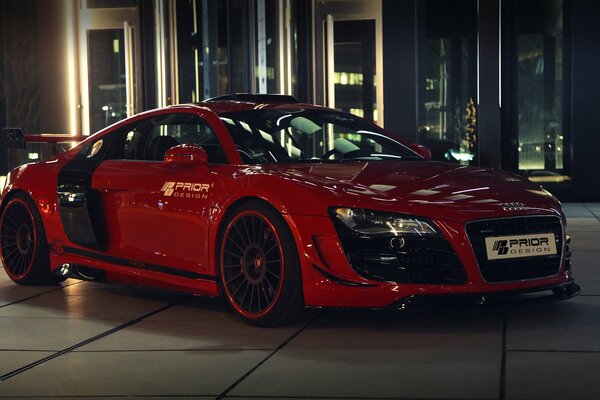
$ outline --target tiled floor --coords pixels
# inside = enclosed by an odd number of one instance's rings
[[[167,398],[298,399],[600,399],[600,226],[600,204],[565,204],[572,241],[574,268],[583,293],[578,297],[564,302],[514,307],[437,309],[399,314],[367,311],[336,311],[312,312],[296,325],[278,329],[260,329],[241,323],[220,301],[180,297],[140,290],[70,280],[58,287],[22,287],[15,285],[0,272],[0,398],[108,398],[163,399]]]

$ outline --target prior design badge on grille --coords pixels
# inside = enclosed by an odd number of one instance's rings
[[[507,236],[487,237],[485,239],[486,251],[488,260],[496,260],[525,257],[549,255],[555,255],[557,252],[555,237],[553,233],[542,233],[538,234],[518,235]]]

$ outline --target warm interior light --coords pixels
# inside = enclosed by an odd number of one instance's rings
[[[69,134],[74,136],[77,135],[77,109],[75,83],[75,42],[74,19],[73,7],[72,0],[66,0],[67,26],[67,66],[68,64],[67,73],[68,73],[67,80],[68,84],[69,112],[68,121],[69,119]]]

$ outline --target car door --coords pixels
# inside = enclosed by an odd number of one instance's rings
[[[99,201],[103,216],[106,241],[105,253],[117,263],[121,262],[133,268],[143,269],[196,279],[211,278],[208,268],[208,241],[209,217],[211,210],[211,191],[214,185],[215,175],[209,166],[178,167],[166,165],[163,161],[164,154],[171,147],[185,143],[195,143],[204,147],[209,156],[209,164],[226,163],[226,159],[216,135],[205,120],[194,114],[179,113],[159,115],[147,118],[120,131],[111,144],[112,149],[109,156],[93,172],[92,189],[100,197]]]

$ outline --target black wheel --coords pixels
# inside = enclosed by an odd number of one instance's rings
[[[226,218],[220,241],[219,273],[225,297],[236,312],[249,322],[261,326],[281,325],[290,322],[302,311],[303,303],[300,265],[296,245],[289,228],[283,218],[273,209],[261,201],[252,201],[241,206]]]
[[[18,193],[9,199],[1,214],[0,221],[0,256],[6,272],[14,282],[25,285],[45,284],[57,282],[57,279],[50,274],[49,259],[49,252],[46,237],[41,219],[33,201],[26,194]]]

